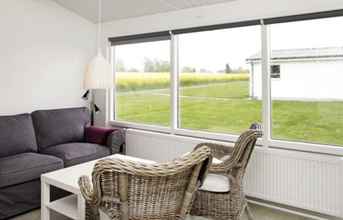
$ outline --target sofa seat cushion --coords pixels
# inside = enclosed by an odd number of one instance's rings
[[[7,157],[0,158],[0,188],[8,186],[22,183],[37,179],[39,179],[41,174],[63,168],[63,161],[60,159],[53,156],[46,155],[35,153],[24,153],[15,155]]]
[[[43,150],[42,153],[52,155],[61,158],[64,162],[65,167],[71,166],[74,165],[104,157],[110,155],[110,151],[107,147],[96,144],[86,143],[67,143],[69,144],[64,144],[50,147]]]
[[[201,186],[200,190],[204,191],[221,193],[225,193],[230,191],[230,187],[228,178],[227,177],[223,175],[213,174],[208,174],[202,186]]]

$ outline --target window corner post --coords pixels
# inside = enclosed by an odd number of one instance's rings
[[[264,24],[264,20],[261,20],[261,25],[262,53],[262,58],[261,56],[262,64],[262,113],[263,111],[262,120],[264,133],[263,140],[263,145],[266,149],[267,148],[270,142],[271,136],[271,92],[270,69],[270,60],[271,56],[270,37],[270,29],[269,25]]]

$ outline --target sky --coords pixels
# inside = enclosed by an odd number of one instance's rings
[[[249,68],[246,59],[261,50],[261,36],[260,26],[244,27],[218,30],[179,35],[179,59],[180,67],[188,66],[195,68],[199,71],[201,69],[206,69],[214,72],[225,69],[225,64],[229,63],[230,67],[234,69],[241,67],[245,68]],[[331,18],[277,24],[270,25],[271,41],[271,49],[291,49],[308,48],[331,47],[343,47],[343,17]],[[122,61],[126,68],[135,68],[143,71],[144,58],[156,59],[170,61],[170,41],[160,41],[158,42],[143,43],[117,46],[115,49],[115,58]]]

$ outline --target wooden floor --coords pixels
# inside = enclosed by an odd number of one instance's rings
[[[261,206],[251,205],[251,209],[253,213],[254,217],[255,220],[311,220],[308,218],[304,218],[304,217],[286,213],[268,208],[266,208]],[[34,211],[26,214],[15,218],[12,218],[12,220],[40,220],[40,210],[36,210]],[[191,217],[187,220],[207,220],[207,219],[200,217]],[[243,216],[242,220],[247,220],[246,216]],[[56,218],[52,218],[54,219],[63,220],[61,219],[63,218],[60,217]]]

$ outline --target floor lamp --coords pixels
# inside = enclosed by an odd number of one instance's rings
[[[101,11],[102,13],[102,1],[100,0],[98,2],[98,25],[97,40],[98,52],[97,54],[88,65],[84,80],[84,88],[88,91],[81,97],[84,99],[89,100],[90,105],[91,117],[91,125],[94,125],[94,119],[96,113],[100,112],[100,108],[95,104],[94,95],[94,90],[103,89],[109,89],[113,87],[113,76],[110,63],[106,60],[101,51],[101,28],[102,24],[101,20],[102,16]]]
[[[95,125],[94,124],[95,118],[95,114],[96,114],[102,111],[101,110],[99,106],[95,104],[94,97],[94,91],[93,94],[91,90],[87,90],[82,97],[82,99],[89,102],[90,115],[91,119],[91,126]]]

